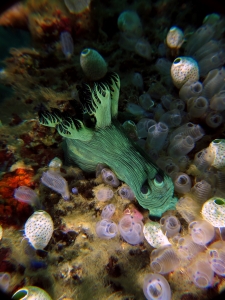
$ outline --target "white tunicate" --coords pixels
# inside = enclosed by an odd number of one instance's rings
[[[206,112],[208,108],[208,100],[204,97],[201,96],[197,98],[193,97],[187,100],[187,110],[189,114],[191,119],[194,118],[198,118],[204,115]]]
[[[54,229],[53,222],[51,217],[47,212],[43,211],[39,210],[41,211],[37,211],[29,217],[25,224],[25,236],[29,241],[29,242],[35,249],[39,249],[43,250],[46,247],[50,240],[52,236],[53,230]]]
[[[165,246],[159,247],[158,249],[154,249],[151,253],[150,258],[150,266],[152,270],[156,273],[165,274],[167,274],[173,271],[178,268],[180,262],[175,250],[174,249],[172,245],[167,245]]]
[[[205,250],[205,246],[197,244],[194,242],[190,235],[185,235],[187,236],[181,237],[179,238],[178,243],[178,254],[181,258],[182,259],[186,260],[190,260],[194,258],[198,253],[203,251]]]
[[[214,273],[210,266],[210,265],[206,258],[205,259],[201,258],[201,260],[197,260],[192,264],[188,267],[188,273],[191,278],[191,279],[196,286],[200,288],[204,288],[211,287],[213,284]]]
[[[158,274],[154,274],[150,273],[151,274],[146,275],[144,279],[143,287],[143,291],[145,296],[147,300],[170,300],[171,298],[171,290],[168,282],[162,275]]]
[[[207,181],[203,180],[200,181],[195,183],[195,184],[191,189],[191,194],[193,195],[193,199],[201,205],[208,199],[210,198],[212,194],[212,190],[211,186]]]
[[[184,136],[191,136],[195,142],[202,138],[204,136],[204,132],[203,128],[199,125],[194,124],[190,122],[189,122],[175,129],[170,135],[170,141],[178,134],[180,134]]]
[[[146,151],[152,150],[159,151],[164,147],[165,143],[168,133],[169,130],[168,125],[162,122],[159,122],[155,124],[148,128],[148,133],[145,147],[146,149]]]
[[[105,183],[113,187],[117,187],[121,184],[120,183],[114,172],[109,169],[105,168],[104,167],[101,171],[102,178]]]
[[[208,260],[210,264],[211,269],[217,274],[224,277],[225,275],[225,242],[223,241],[219,241],[212,243],[208,248],[207,250]]]
[[[191,235],[193,241],[198,244],[202,245],[206,245],[207,243],[211,242],[214,237],[215,233],[215,228],[208,222],[204,220],[197,220],[190,223],[188,228]]]
[[[179,97],[186,102],[186,101],[192,97],[199,97],[201,95],[203,88],[202,83],[200,81],[196,81],[194,82],[189,80],[183,85],[179,91]]]
[[[13,294],[12,299],[16,300],[20,299],[27,300],[35,299],[36,300],[52,300],[52,299],[46,291],[38,287],[34,286],[24,286],[24,287],[18,290]]]
[[[193,138],[190,136],[184,136],[181,134],[177,134],[170,142],[170,144],[168,148],[168,154],[173,157],[177,157],[185,155],[191,151],[194,148],[195,144]]]
[[[165,216],[160,219],[160,225],[163,233],[169,238],[174,236],[178,234],[180,230],[181,226],[180,222],[176,216]]]
[[[110,219],[113,215],[115,211],[115,206],[113,204],[109,204],[105,206],[102,211],[101,215],[102,219]]]
[[[152,125],[156,124],[156,121],[152,119],[146,118],[142,118],[136,125],[138,138],[140,139],[141,138],[146,138],[148,134],[148,130]]]
[[[68,185],[67,181],[62,177],[59,173],[51,171],[46,171],[48,172],[43,172],[41,179],[41,182],[46,186],[57,192],[62,196],[64,200],[69,200],[70,197]]]
[[[107,201],[113,198],[114,194],[113,190],[110,188],[106,186],[101,185],[100,184],[97,188],[93,189],[95,196],[98,201],[103,201],[101,202]]]
[[[132,245],[135,245],[140,243],[143,242],[144,238],[143,233],[143,225],[142,221],[137,219],[130,215],[125,215],[120,219],[118,227],[121,235],[126,242]]]
[[[160,118],[160,122],[166,123],[167,124],[169,128],[171,128],[179,126],[182,120],[180,111],[178,109],[174,109],[172,110],[171,110],[163,114]]]
[[[223,116],[219,113],[212,111],[210,112],[209,112],[205,118],[205,121],[208,126],[212,128],[216,128],[220,126],[223,122],[224,120]]]
[[[109,239],[113,238],[117,235],[118,231],[116,223],[110,220],[109,220],[104,219],[98,222],[97,221],[96,228],[96,232],[98,236],[99,237],[105,239]]]

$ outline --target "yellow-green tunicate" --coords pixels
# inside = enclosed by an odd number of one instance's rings
[[[225,139],[214,139],[210,144],[208,148],[210,152],[214,158],[213,163],[212,161],[212,166],[213,166],[218,169],[222,169],[225,168]]]
[[[27,286],[18,290],[12,297],[12,299],[17,300],[52,300],[52,299],[47,292],[46,292],[42,289],[38,287],[34,286]]]
[[[199,69],[198,65],[196,61],[190,57],[177,57],[174,61],[171,67],[171,74],[174,85],[178,88],[180,88],[189,80],[195,82],[199,80]]]
[[[205,202],[202,208],[202,214],[203,218],[215,227],[225,227],[225,199],[217,197],[214,197]]]
[[[170,243],[167,237],[163,233],[160,224],[156,222],[150,221],[144,225],[143,231],[145,238],[150,245],[155,248],[159,248],[160,246],[169,245]]]

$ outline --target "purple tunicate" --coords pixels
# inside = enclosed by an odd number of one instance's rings
[[[57,192],[61,194],[64,200],[69,200],[70,196],[69,193],[68,184],[66,180],[58,173],[50,171],[46,171],[48,172],[43,172],[41,179],[41,182],[48,187]]]
[[[62,51],[66,57],[66,58],[70,58],[72,55],[74,51],[74,45],[72,37],[70,33],[66,31],[60,34],[60,39],[61,43]]]
[[[33,206],[39,207],[40,205],[39,201],[38,196],[34,190],[29,187],[25,186],[21,186],[14,190],[14,198],[18,200],[19,201],[26,203]]]
[[[104,219],[100,221],[96,224],[96,232],[98,236],[99,237],[105,239],[109,239],[113,238],[117,235],[118,231],[117,224],[112,221]]]
[[[130,200],[134,200],[135,198],[134,194],[130,187],[126,185],[124,185],[120,187],[118,191],[118,195],[119,194],[121,198]]]
[[[117,187],[121,184],[120,183],[118,179],[114,173],[110,170],[106,168],[103,168],[101,171],[103,181],[107,184],[113,187]]]
[[[101,215],[102,219],[110,219],[114,213],[115,211],[115,206],[113,204],[109,204],[105,206],[102,211]]]
[[[125,215],[120,219],[118,227],[119,227],[119,231],[124,240],[128,243],[132,245],[135,245],[140,243],[143,242],[144,238],[143,231],[143,225],[142,221],[135,219],[133,216],[129,215]]]
[[[73,187],[71,191],[72,191],[73,194],[78,195],[78,189],[75,187]]]

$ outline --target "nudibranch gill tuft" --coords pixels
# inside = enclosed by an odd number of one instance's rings
[[[84,83],[79,89],[79,96],[82,103],[84,103],[85,112],[90,116],[94,116],[96,121],[93,129],[85,126],[84,122],[69,116],[65,117],[55,110],[51,112],[47,111],[39,111],[39,117],[40,123],[45,126],[56,127],[59,134],[65,138],[66,150],[66,156],[83,170],[89,172],[95,171],[97,164],[101,163],[107,165],[117,176],[121,180],[127,184],[132,190],[137,200],[142,207],[149,210],[151,216],[155,216],[159,217],[166,211],[170,209],[174,209],[177,199],[174,195],[174,187],[171,178],[155,165],[145,153],[135,144],[128,138],[123,128],[117,120],[120,85],[120,77],[115,73],[108,73],[103,81],[94,83],[93,88]]]

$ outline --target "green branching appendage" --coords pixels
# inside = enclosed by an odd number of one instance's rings
[[[55,128],[58,123],[62,122],[63,118],[59,110],[55,109],[52,109],[51,112],[46,110],[42,111],[39,112],[39,120],[40,124],[46,126]]]
[[[105,81],[107,84],[110,90],[111,100],[111,114],[112,118],[117,118],[118,112],[119,95],[120,91],[120,79],[118,75],[114,72],[108,74]]]
[[[76,139],[83,141],[89,141],[91,140],[94,133],[93,130],[90,129],[84,126],[83,122],[80,121],[80,120],[70,117],[68,117],[63,120],[62,121],[61,123],[57,124],[56,128],[59,134],[65,138]]]

